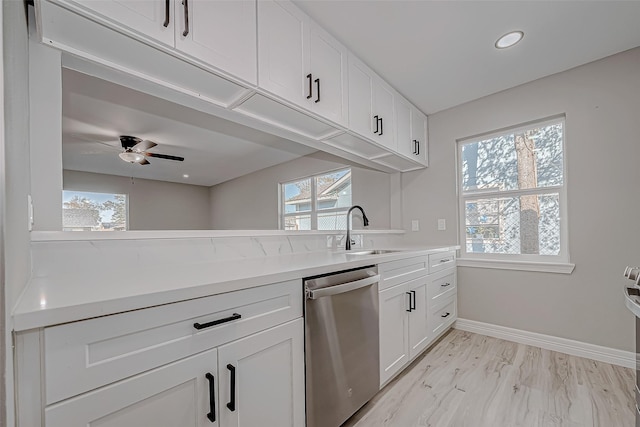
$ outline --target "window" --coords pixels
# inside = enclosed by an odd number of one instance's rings
[[[568,253],[566,245],[566,225],[562,220],[566,215],[566,198],[564,164],[564,119],[554,119],[459,142],[459,180],[461,237],[463,257],[502,260],[549,262],[568,262]]]
[[[95,193],[89,192],[71,191],[63,190],[63,231],[122,231],[127,230],[127,196],[123,194]]]
[[[280,228],[286,230],[331,230],[346,229],[346,214],[351,205],[352,196],[351,191],[351,169],[344,169],[280,184],[281,201]]]

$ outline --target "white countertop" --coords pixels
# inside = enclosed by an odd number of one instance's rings
[[[92,276],[85,274],[67,274],[33,278],[28,284],[13,313],[14,330],[18,331],[58,324],[201,297],[321,274],[449,250],[455,250],[458,246],[441,246],[432,248],[404,249],[400,252],[376,255],[355,255],[342,251],[323,251],[269,256],[218,262],[161,266],[152,268],[102,271]]]

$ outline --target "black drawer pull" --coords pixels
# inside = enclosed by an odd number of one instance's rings
[[[416,292],[417,291],[414,290],[410,291],[412,293],[413,299],[413,303],[412,310],[415,310],[416,308]]]
[[[230,322],[241,318],[241,315],[237,313],[233,313],[233,315],[229,317],[212,321],[207,323],[202,324],[200,323],[194,323],[194,328],[199,330],[224,323]]]
[[[376,115],[372,118],[374,118],[376,126],[376,128],[374,132],[376,135],[379,131],[379,117],[380,116]]]
[[[210,412],[206,416],[212,423],[216,421],[215,406],[215,382],[214,376],[210,373],[205,373],[205,377],[209,382],[209,400]]]
[[[182,34],[184,38],[185,36],[186,38],[189,33],[190,29],[189,28],[189,17],[188,4],[188,0],[183,0],[182,3],[184,7],[184,22],[185,28]]]
[[[236,376],[236,369],[233,365],[229,364],[228,363],[227,368],[230,372],[230,400],[226,405],[230,411],[234,412],[236,407],[235,404],[235,398]]]
[[[306,98],[308,99],[312,98],[312,74],[308,74],[306,77],[308,80],[308,94]]]
[[[315,80],[317,92],[317,97],[315,101],[313,102],[317,103],[320,102],[320,79],[318,78],[316,79]]]
[[[438,262],[443,263],[449,262],[452,260],[450,259],[442,259]]]
[[[164,27],[168,27],[170,22],[170,0],[165,0],[165,20],[163,24]]]
[[[383,135],[383,120],[381,116],[380,118],[380,128],[379,135]]]
[[[412,305],[412,296],[411,292],[406,292],[406,293],[409,297],[409,308],[405,310],[408,312],[411,312],[413,310]]]
[[[446,312],[446,314],[441,315],[442,318],[446,318],[447,317],[451,314],[450,312]]]
[[[447,287],[451,285],[451,283],[444,283],[446,284],[441,284],[441,287]]]

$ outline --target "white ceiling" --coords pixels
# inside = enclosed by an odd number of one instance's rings
[[[122,176],[210,186],[317,151],[316,150],[173,103],[68,69],[63,69],[63,109],[62,134],[63,169],[74,170]],[[131,135],[159,143],[150,152],[181,156],[185,158],[183,162],[148,157],[150,165],[127,164],[117,156],[122,150],[118,135]],[[183,178],[183,174],[189,174],[189,179]]]
[[[640,1],[415,1],[393,0],[378,1],[310,0],[294,0],[296,4],[354,52],[400,92],[426,113],[431,114],[503,90],[629,49],[640,46]],[[524,39],[516,46],[503,50],[494,49],[494,44],[498,37],[512,30],[524,30]]]

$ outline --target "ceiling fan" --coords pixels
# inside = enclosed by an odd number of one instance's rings
[[[151,164],[145,157],[152,157],[177,161],[184,161],[183,157],[169,155],[149,152],[148,151],[159,144],[149,140],[143,140],[137,137],[125,135],[121,135],[119,138],[124,152],[119,153],[119,157],[124,161],[131,163],[136,163],[142,165]]]

